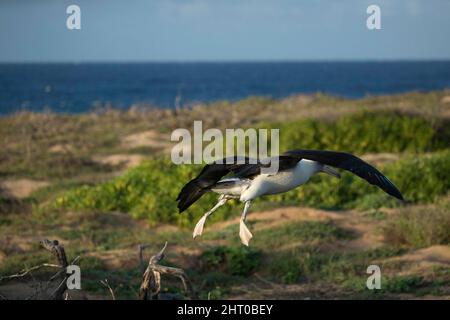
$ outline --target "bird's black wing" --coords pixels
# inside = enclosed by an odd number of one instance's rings
[[[299,160],[295,159],[296,158],[280,155],[281,156],[270,158],[270,162],[264,163],[259,162],[256,164],[252,164],[244,165],[234,168],[233,173],[234,173],[234,177],[251,179],[260,174],[262,169],[271,167],[276,168],[280,171],[288,170],[294,168],[297,164]],[[277,162],[275,167],[275,162]]]
[[[375,168],[361,159],[349,153],[331,151],[311,150],[293,150],[285,152],[285,153],[282,155],[292,157],[300,161],[300,159],[306,159],[316,161],[320,163],[349,171],[364,179],[373,185],[377,186],[390,195],[398,199],[403,200],[403,196],[394,184],[385,176]]]
[[[187,183],[181,190],[177,198],[179,212],[183,212],[185,210],[213,187],[220,179],[228,174],[232,173],[234,177],[245,179],[251,179],[260,174],[262,168],[269,167],[272,163],[262,163],[258,160],[245,157],[234,157],[232,158],[226,158],[207,165],[205,166],[197,177]],[[299,162],[295,158],[282,156],[279,156],[270,161],[279,161],[278,165],[279,171],[285,170],[294,167]]]
[[[238,157],[226,158],[207,165],[204,167],[198,176],[187,183],[181,190],[176,200],[178,201],[178,208],[180,213],[184,211],[196,201],[220,180],[224,176],[230,173],[240,174],[240,177],[249,177],[259,170],[261,164],[253,159]]]

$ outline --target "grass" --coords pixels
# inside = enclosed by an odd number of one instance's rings
[[[255,245],[263,247],[267,250],[278,250],[287,244],[301,243],[303,245],[306,243],[313,243],[317,244],[339,240],[352,239],[353,235],[348,231],[337,227],[330,221],[325,222],[307,221],[302,221],[300,222],[294,222],[276,228],[264,229],[258,232],[258,236],[254,241]],[[292,242],[294,238],[296,242]]]
[[[397,246],[408,246],[417,248],[426,247],[433,245],[450,245],[450,212],[449,203],[439,206],[424,206],[414,209],[406,208],[399,211],[395,216],[391,216],[386,222],[386,224],[383,228],[383,233],[387,242]]]
[[[205,271],[217,271],[228,274],[240,276],[248,276],[261,264],[261,253],[258,249],[243,247],[232,247],[232,248],[221,246],[217,246],[210,249],[205,250],[200,257],[202,265],[202,269]]]
[[[194,177],[200,168],[196,166],[177,166],[164,159],[154,159],[128,171],[125,175],[107,182],[92,186],[84,186],[67,191],[53,201],[50,206],[57,209],[117,211],[130,213],[134,218],[145,218],[151,223],[163,222],[176,224],[184,226],[191,225],[198,219],[201,214],[209,209],[216,196],[210,194],[201,199],[195,206],[195,214],[192,209],[180,215],[177,212],[175,199],[184,182]],[[341,179],[335,179],[328,176],[320,175],[313,177],[307,187],[301,187],[287,193],[272,196],[261,200],[287,204],[300,204],[318,208],[337,209],[359,208],[364,209],[386,206],[398,206],[400,203],[351,173],[344,173]],[[398,187],[409,202],[416,203],[429,203],[450,191],[450,152],[447,151],[420,157],[411,156],[394,163],[385,165],[382,170]],[[212,215],[213,221],[226,219],[230,214],[233,207],[228,206]],[[425,174],[428,179],[422,179]]]
[[[35,266],[40,265],[49,261],[49,256],[48,254],[37,249],[32,252],[17,254],[12,256],[1,264],[0,265],[0,277],[3,276],[15,274],[21,271],[29,268]],[[41,268],[43,269],[35,271],[33,274],[38,276],[44,274],[48,274],[49,270],[52,271],[54,270],[52,269]]]
[[[156,159],[144,163],[140,166],[129,170],[125,175],[113,180],[92,187],[88,186],[73,189],[54,200],[52,204],[53,208],[67,208],[79,210],[91,210],[129,212],[134,218],[146,218],[150,223],[163,222],[176,222],[180,225],[189,225],[195,218],[192,213],[178,215],[174,200],[183,182],[191,178],[195,170],[189,166],[176,166],[164,159]],[[204,211],[208,210],[207,200],[199,204]],[[207,199],[211,201],[211,196]]]
[[[286,283],[293,283],[315,281],[324,281],[336,285],[340,285],[356,291],[365,290],[365,286],[361,287],[361,281],[366,279],[366,267],[378,259],[398,255],[400,250],[390,247],[352,253],[325,251],[318,246],[310,246],[299,247],[289,250],[283,251],[271,256],[268,262],[265,272],[276,280]]]

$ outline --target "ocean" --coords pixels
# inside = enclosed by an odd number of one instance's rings
[[[0,114],[7,114],[22,110],[42,111],[51,110],[56,112],[77,113],[88,111],[98,106],[110,105],[116,108],[128,108],[133,105],[148,105],[169,108],[192,105],[198,102],[209,102],[221,100],[236,100],[252,96],[269,96],[275,98],[281,98],[296,94],[310,94],[319,92],[352,98],[374,95],[400,93],[414,90],[425,91],[450,88],[450,61],[407,61],[399,62],[264,62],[190,63],[100,63],[65,64],[0,64]]]

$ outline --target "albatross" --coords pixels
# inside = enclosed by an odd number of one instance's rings
[[[388,178],[375,168],[361,159],[349,153],[342,152],[315,150],[290,150],[279,156],[268,159],[269,161],[260,161],[246,157],[242,158],[236,157],[223,159],[206,165],[197,177],[188,182],[181,190],[177,198],[179,213],[183,212],[207,192],[214,192],[220,195],[216,204],[207,212],[203,215],[194,228],[193,235],[194,239],[202,234],[206,219],[221,206],[231,199],[238,199],[245,204],[241,215],[239,235],[242,243],[247,246],[253,236],[245,223],[252,200],[258,197],[286,192],[305,184],[314,174],[322,172],[340,179],[340,173],[336,168],[349,171],[370,183],[378,187],[388,194],[402,201],[403,197],[397,188]],[[268,173],[262,169],[269,167],[271,161],[278,161],[278,172]]]

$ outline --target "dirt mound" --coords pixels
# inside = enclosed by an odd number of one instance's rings
[[[56,144],[49,148],[49,152],[52,153],[70,153],[74,151],[74,149],[72,145],[68,144]]]
[[[450,96],[445,96],[441,99],[441,103],[448,104],[450,104]]]
[[[12,253],[22,253],[31,251],[33,249],[33,245],[39,241],[38,238],[25,236],[17,237],[9,235],[0,237],[0,263],[2,259],[2,250],[5,256]]]
[[[99,164],[115,166],[122,166],[126,169],[133,167],[134,167],[140,164],[144,158],[142,155],[132,154],[133,155],[123,154],[114,154],[116,155],[100,156],[95,156],[93,157],[93,161],[99,163]]]
[[[267,211],[255,212],[250,212],[247,217],[248,221],[252,221],[256,222],[255,229],[261,229],[270,228],[294,221],[305,220],[339,220],[343,218],[338,213],[333,212],[309,208],[286,207],[284,208],[278,208]],[[219,230],[239,222],[240,217],[240,213],[237,213],[235,218],[231,220],[216,223],[211,227],[215,230]]]
[[[117,249],[113,250],[99,252],[93,252],[86,255],[91,256],[100,259],[105,265],[105,267],[111,270],[117,270],[125,268],[136,268],[139,264],[137,250],[125,249]]]
[[[152,130],[142,132],[133,134],[127,136],[122,139],[122,146],[125,148],[130,149],[142,147],[146,147],[158,149],[169,149],[172,145],[170,141],[170,137],[164,135],[156,131]]]
[[[450,268],[450,246],[440,245],[436,245],[423,249],[419,249],[415,251],[398,257],[394,257],[386,260],[386,262],[398,261],[403,262],[414,263],[420,266],[427,267],[431,265],[439,265]]]
[[[400,157],[398,154],[390,153],[374,153],[370,154],[366,154],[361,157],[364,160],[372,164],[377,165],[383,164],[396,161],[400,159]]]
[[[336,250],[355,251],[372,249],[383,245],[383,237],[376,232],[378,223],[367,217],[365,217],[356,211],[344,211],[340,212],[320,210],[320,209],[297,207],[287,207],[258,212],[250,212],[248,216],[248,221],[255,222],[252,231],[256,237],[258,230],[276,227],[294,221],[332,221],[338,226],[351,232],[355,235],[355,239],[338,241],[333,243],[333,247],[328,249]],[[217,223],[212,226],[212,230],[220,230],[239,222],[240,216],[238,213],[236,218],[232,220]]]
[[[45,187],[49,185],[49,183],[44,181],[39,181],[27,179],[21,179],[17,180],[8,180],[0,182],[0,189],[3,197],[11,198],[22,199],[29,197],[31,193],[41,188]]]
[[[300,300],[323,299],[334,299],[337,297],[342,297],[349,296],[351,292],[346,292],[340,287],[325,283],[308,283],[284,285],[276,284],[257,276],[258,281],[252,287],[244,286],[234,288],[235,293],[230,298],[230,300],[242,299],[247,300],[259,299],[266,300],[276,300],[280,299],[287,300]]]

